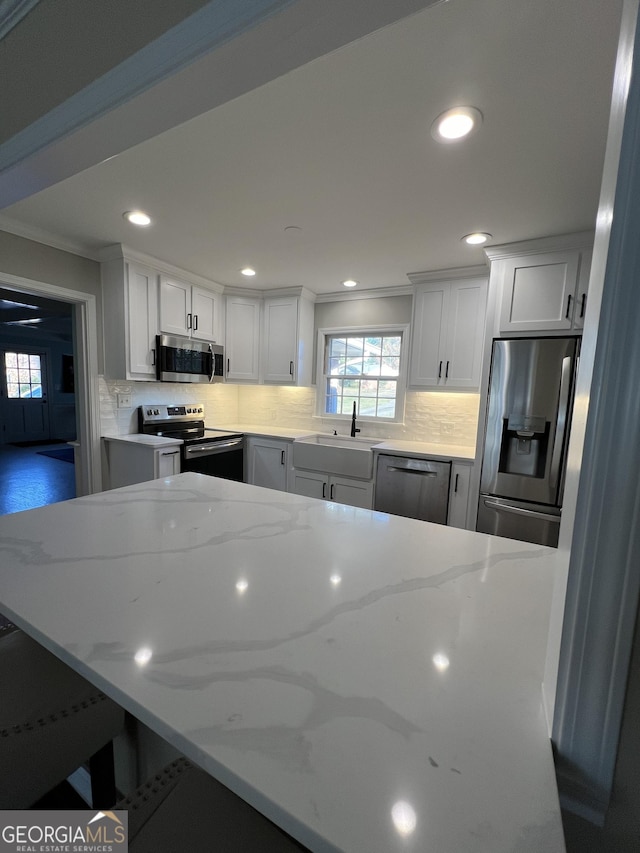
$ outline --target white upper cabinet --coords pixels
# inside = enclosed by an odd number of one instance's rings
[[[220,318],[222,299],[220,294],[188,283],[167,275],[162,275],[160,281],[160,329],[162,333],[189,337],[210,342],[220,342],[221,323]]]
[[[586,307],[591,258],[591,247],[566,247],[555,251],[521,252],[513,256],[492,258],[491,277],[500,289],[499,328],[500,333],[568,332],[582,329]],[[491,250],[486,250],[491,258]]]
[[[259,359],[260,331],[261,299],[231,295],[226,298],[225,356],[227,360],[226,369],[226,375],[227,381],[237,381],[258,382],[260,366]]]
[[[431,280],[416,284],[414,294],[409,382],[409,387],[436,390],[477,390],[480,382],[487,293],[487,275],[459,278],[439,281]]]
[[[225,340],[228,381],[299,385],[311,385],[312,369],[314,309],[313,302],[302,288],[296,288],[294,294],[279,292],[266,298],[231,294],[226,297],[226,319]]]
[[[301,296],[265,298],[263,321],[264,337],[263,341],[264,357],[262,378],[265,383],[307,385],[311,384],[313,344],[313,303]]]
[[[105,374],[106,378],[151,381],[156,380],[156,336],[158,332],[158,275],[154,270],[127,260],[120,254],[101,263],[104,323]]]

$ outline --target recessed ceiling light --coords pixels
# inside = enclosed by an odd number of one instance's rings
[[[354,280],[346,280],[342,282],[343,286],[350,288],[355,287],[357,286],[358,282]]]
[[[464,138],[479,128],[482,122],[482,114],[475,107],[457,107],[446,111],[437,117],[431,127],[431,135],[437,141],[443,143],[452,143]]]
[[[123,216],[126,220],[135,225],[143,227],[149,226],[151,223],[151,219],[145,212],[138,210],[124,212]]]
[[[480,245],[485,243],[492,238],[492,235],[486,232],[475,232],[464,236],[461,240],[470,245]]]
[[[248,277],[251,277],[256,275],[256,271],[252,268],[250,267],[246,267],[241,270],[241,274]]]

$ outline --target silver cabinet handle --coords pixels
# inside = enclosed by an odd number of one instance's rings
[[[528,517],[534,517],[540,520],[546,521],[559,524],[561,519],[559,515],[552,515],[547,513],[543,513],[518,507],[508,506],[489,499],[484,499],[484,505],[488,508],[494,509],[497,511]]]

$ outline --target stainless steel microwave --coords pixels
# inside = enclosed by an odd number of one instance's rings
[[[224,381],[224,351],[222,346],[192,339],[166,335],[158,335],[156,340],[157,352],[156,363],[158,381],[192,383],[207,383]]]

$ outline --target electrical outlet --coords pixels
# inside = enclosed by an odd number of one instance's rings
[[[121,409],[126,408],[130,409],[132,406],[131,395],[127,393],[123,393],[117,392],[117,408]]]

